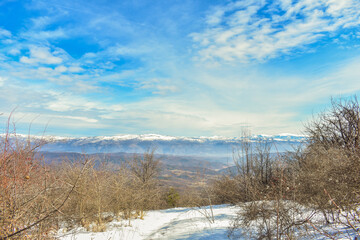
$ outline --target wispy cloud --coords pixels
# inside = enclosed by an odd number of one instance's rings
[[[6,78],[5,77],[1,77],[0,75],[0,86],[1,88],[4,84],[6,80]]]
[[[78,116],[58,116],[58,118],[63,118],[75,120],[78,120],[91,123],[96,123],[99,121],[96,119],[90,118]]]
[[[0,38],[1,38],[5,37],[8,38],[12,36],[10,31],[0,28]]]
[[[360,3],[356,0],[339,1],[333,0],[309,0],[305,1],[279,0],[273,2],[252,0],[253,1],[239,1],[215,8],[208,15],[206,19],[207,27],[204,31],[191,34],[194,41],[198,44],[199,52],[199,56],[203,59],[219,59],[227,61],[239,60],[245,62],[252,60],[258,60],[262,61],[276,57],[282,54],[288,54],[294,51],[303,49],[309,45],[317,42],[327,37],[332,37],[337,35],[340,29],[348,28],[360,25]]]
[[[91,112],[89,111],[98,112],[113,112],[122,111],[123,107],[119,104],[105,104],[100,102],[92,101],[83,97],[74,95],[55,92],[51,92],[49,93],[52,97],[54,99],[45,104],[45,108],[46,108],[55,112]]]
[[[57,52],[50,52],[50,48],[46,47],[31,46],[29,50],[30,50],[30,57],[24,56],[20,58],[20,62],[30,64],[40,64],[38,63],[47,64],[59,64],[63,62],[63,59],[60,57],[55,55],[60,54]]]
[[[151,80],[147,82],[142,82],[140,88],[143,89],[149,89],[151,90],[153,94],[157,94],[164,95],[173,93],[178,91],[179,90],[175,83],[169,79],[162,79],[156,78]]]
[[[27,38],[33,40],[31,41],[38,40],[51,40],[56,39],[67,38],[68,36],[66,32],[61,28],[57,28],[59,29],[45,31],[33,30],[27,32],[23,34],[22,35],[23,38]]]
[[[45,125],[51,118],[50,127],[63,135],[111,135],[125,133],[154,133],[195,136],[204,135],[222,135],[233,136],[239,134],[243,126],[252,126],[256,133],[298,132],[302,129],[301,121],[309,115],[315,105],[327,101],[330,95],[351,94],[360,91],[357,42],[360,37],[356,30],[360,23],[360,7],[355,0],[281,0],[215,1],[197,1],[185,0],[178,3],[171,1],[111,1],[104,5],[96,1],[36,0],[23,6],[21,2],[15,2],[26,14],[15,14],[14,24],[3,24],[0,29],[0,107],[4,113],[9,112],[16,106],[29,122],[34,116],[41,115],[35,120]]]

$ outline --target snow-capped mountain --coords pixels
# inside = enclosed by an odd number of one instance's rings
[[[42,147],[41,151],[64,152],[106,153],[122,152],[133,153],[142,153],[151,148],[155,148],[157,153],[162,154],[202,156],[232,156],[233,150],[239,147],[244,138],[238,137],[231,138],[218,136],[208,137],[178,137],[153,134],[145,134],[143,135],[128,135],[108,136],[86,137],[73,138],[69,137],[35,136],[30,137],[33,140],[43,140],[49,142]],[[280,134],[276,135],[255,135],[250,137],[250,141],[255,144],[261,140],[266,140],[272,142],[276,147],[276,151],[282,151],[290,149],[291,145],[297,145],[306,141],[306,137],[302,135],[286,134]],[[17,135],[17,139],[27,139],[28,137],[24,135]]]

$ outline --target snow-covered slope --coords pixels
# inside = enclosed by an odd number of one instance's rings
[[[139,219],[131,220],[130,226],[128,220],[112,221],[107,225],[107,229],[103,232],[89,232],[82,228],[78,228],[69,232],[62,228],[58,233],[59,240],[88,240],[86,239],[99,240],[107,239],[116,240],[173,240],[177,239],[198,240],[224,240],[228,239],[228,230],[233,220],[238,212],[243,210],[239,207],[225,205],[212,206],[213,212],[213,219],[210,207],[192,208],[177,208],[147,212],[143,220]],[[322,213],[313,215],[305,210],[302,214],[305,216],[312,216],[311,221],[316,224],[317,228],[323,230],[328,234],[336,234],[336,239],[355,239],[357,233],[347,227],[343,224],[330,225],[326,225]],[[298,238],[303,240],[312,239],[330,239],[309,226],[306,236],[301,232],[295,233]],[[241,239],[248,239],[245,234]],[[360,227],[354,224],[355,228]],[[302,232],[301,228],[297,230]]]
[[[224,205],[214,206],[213,212],[215,222],[211,222],[204,216],[211,213],[209,207],[203,207],[202,209],[182,208],[154,211],[149,211],[143,220],[139,219],[132,220],[130,227],[127,221],[114,221],[109,224],[107,231],[95,233],[86,231],[80,228],[70,232],[64,232],[60,230],[58,234],[61,240],[83,240],[87,239],[100,240],[106,239],[119,240],[164,239],[170,240],[175,239],[212,239],[214,240],[227,239],[227,230],[230,225],[231,220],[236,216],[237,208]]]

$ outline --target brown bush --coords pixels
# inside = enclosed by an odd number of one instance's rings
[[[251,238],[269,239],[296,238],[295,232],[299,233],[298,229],[309,227],[314,229],[326,237],[333,238],[342,231],[335,228],[335,234],[330,234],[320,228],[323,223],[313,222],[311,218],[315,213],[322,213],[326,223],[345,226],[359,234],[359,230],[355,227],[359,222],[360,182],[360,108],[356,97],[347,99],[331,100],[332,105],[329,111],[321,114],[306,126],[306,132],[308,136],[308,142],[306,146],[285,155],[279,156],[270,162],[270,171],[264,181],[261,173],[264,165],[252,153],[251,146],[247,143],[241,148],[243,152],[240,164],[236,164],[238,170],[234,176],[229,175],[219,180],[217,189],[221,190],[220,197],[228,196],[233,193],[226,189],[237,189],[239,201],[250,202],[243,205],[243,211],[239,213],[230,230],[230,236],[235,237],[241,228],[249,230],[239,234],[253,234],[246,237]],[[298,212],[305,206],[313,210],[307,215],[295,218],[290,215]]]
[[[5,133],[1,139],[0,160],[0,239],[17,238],[23,238],[42,239],[51,237],[54,232],[57,228],[57,221],[56,216],[67,200],[72,191],[71,186],[64,186],[53,170],[45,164],[41,156],[35,153],[45,143],[41,141],[35,142],[30,142],[30,137],[25,141],[17,137],[14,124],[11,132],[10,119],[9,117]]]
[[[106,230],[103,226],[105,222],[104,212],[107,210],[111,200],[110,195],[111,194],[108,181],[112,173],[106,166],[106,162],[96,159],[94,159],[84,154],[82,159],[76,159],[72,162],[68,162],[62,168],[61,174],[67,183],[69,185],[73,185],[77,179],[77,176],[81,173],[81,177],[78,181],[74,190],[74,191],[62,212],[63,212],[62,219],[66,221],[68,229],[80,225],[90,230]],[[90,228],[91,224],[93,224],[95,228]]]
[[[306,131],[309,137],[309,144],[303,152],[304,156],[299,163],[300,168],[299,175],[299,189],[302,197],[300,202],[314,205],[323,212],[331,211],[333,207],[324,191],[325,189],[340,206],[350,206],[360,202],[359,196],[360,190],[360,138],[359,140],[360,132],[360,108],[356,97],[353,98],[336,100],[332,99],[332,105],[329,111],[321,114],[317,118],[307,125]]]
[[[233,154],[234,166],[229,172],[213,182],[213,190],[216,196],[217,201],[224,203],[228,203],[235,204],[241,202],[255,201],[264,199],[265,196],[271,185],[277,184],[276,180],[278,176],[276,176],[275,159],[271,154],[270,151],[273,145],[272,140],[261,139],[257,141],[250,141],[250,132],[243,131],[242,141],[238,149],[235,149]]]
[[[115,218],[129,220],[129,226],[132,218],[143,218],[148,210],[161,208],[161,191],[157,180],[159,169],[159,160],[154,158],[154,151],[148,151],[141,156],[136,155],[125,164],[120,165],[116,167],[108,165],[106,160],[102,159],[94,159],[84,154],[82,159],[77,159],[72,162],[68,162],[62,169],[62,174],[70,186],[85,164],[87,162],[87,167],[83,170],[82,177],[78,182],[72,195],[65,207],[63,218],[67,224],[67,228],[73,228],[79,226],[83,226],[88,230],[97,231],[101,231],[105,230],[105,224]]]

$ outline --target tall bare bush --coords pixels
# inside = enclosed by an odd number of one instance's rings
[[[300,168],[299,175],[299,187],[302,198],[300,199],[301,203],[313,206],[322,213],[325,219],[328,224],[339,224],[347,226],[351,229],[354,225],[359,224],[360,182],[360,107],[356,96],[351,98],[341,99],[331,99],[331,106],[329,110],[321,114],[307,125],[306,132],[309,137],[309,146],[303,151],[304,156],[299,163]],[[309,220],[310,225],[317,229],[321,228]],[[335,231],[336,236],[341,231]]]
[[[21,238],[41,239],[50,238],[54,234],[58,227],[57,216],[68,200],[74,189],[74,186],[79,178],[79,176],[73,185],[66,186],[55,172],[48,166],[44,162],[41,156],[37,155],[37,150],[45,143],[42,141],[34,142],[30,141],[30,137],[25,141],[21,138],[17,137],[14,124],[11,125],[11,116],[9,118],[6,129],[4,134],[1,138],[0,161],[0,239]]]
[[[155,157],[154,153],[155,149],[146,151],[142,156],[134,155],[133,159],[129,163],[129,168],[133,178],[132,179],[131,189],[133,198],[136,202],[134,205],[136,211],[141,219],[144,217],[145,211],[158,207],[160,202],[161,194],[159,186],[159,182],[158,178],[160,170],[160,160]]]
[[[271,155],[272,141],[267,139],[251,140],[250,132],[244,131],[242,137],[242,141],[239,147],[235,149],[233,155],[234,167],[227,173],[214,182],[213,187],[219,201],[223,201],[225,203],[233,203],[253,201],[262,199],[265,193],[274,179],[274,159]]]

